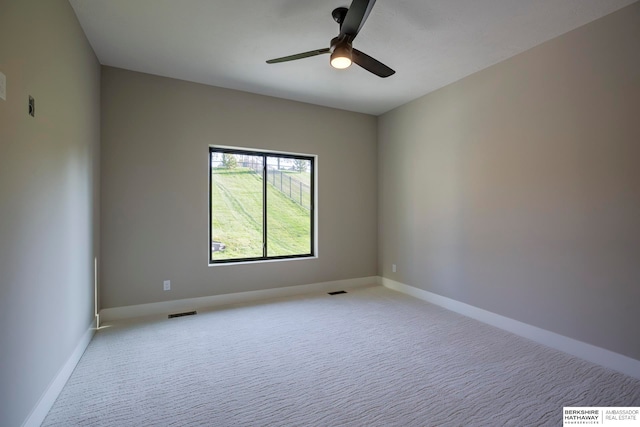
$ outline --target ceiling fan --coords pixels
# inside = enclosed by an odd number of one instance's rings
[[[340,7],[333,10],[332,15],[334,19],[340,26],[340,31],[339,35],[331,40],[329,48],[323,48],[288,56],[272,59],[265,61],[269,64],[291,61],[324,54],[331,54],[330,58],[330,62],[333,67],[339,69],[343,69],[349,67],[352,62],[372,73],[384,78],[392,75],[396,72],[379,61],[352,47],[352,43],[364,24],[371,10],[375,3],[375,0],[353,0],[349,8],[344,7]]]

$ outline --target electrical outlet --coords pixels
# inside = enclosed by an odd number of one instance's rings
[[[171,289],[171,282],[170,280],[166,280],[163,282],[164,288],[164,290],[167,291]]]
[[[395,273],[396,273],[397,269],[396,264],[392,264],[392,272]]]

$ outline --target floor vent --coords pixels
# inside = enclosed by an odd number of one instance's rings
[[[169,314],[168,317],[169,319],[179,317],[194,315],[198,314],[197,313],[196,311],[190,311],[188,312],[179,313],[173,314]]]
[[[330,292],[327,294],[331,295],[346,294],[347,292],[343,290],[340,291]]]

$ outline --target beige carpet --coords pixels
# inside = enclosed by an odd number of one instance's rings
[[[203,312],[193,316],[153,322],[121,324],[99,330],[46,419],[43,426],[553,426],[562,426],[562,406],[640,406],[640,380],[606,369],[385,288],[373,287],[334,296],[321,294]]]

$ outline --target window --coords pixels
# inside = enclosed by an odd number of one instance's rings
[[[231,148],[209,147],[210,236],[209,257],[210,263],[216,263],[309,257],[314,256],[314,199],[314,157],[294,154],[252,151]]]

